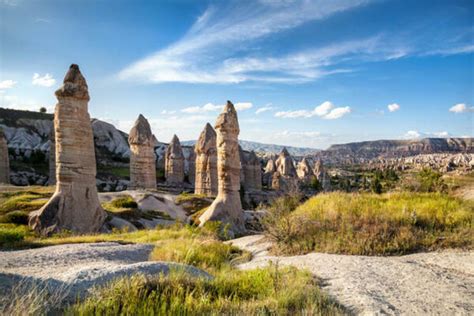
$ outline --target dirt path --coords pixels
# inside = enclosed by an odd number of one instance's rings
[[[262,235],[244,237],[229,242],[254,254],[254,260],[239,266],[243,269],[251,269],[267,265],[271,261],[283,265],[289,265],[307,269],[323,280],[323,287],[329,294],[355,314],[371,315],[474,315],[474,252],[450,251],[424,253],[395,257],[377,257],[336,255],[320,253],[313,253],[301,256],[283,257],[268,256],[268,251],[270,244],[264,240]]]

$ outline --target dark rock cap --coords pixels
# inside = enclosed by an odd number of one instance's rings
[[[90,98],[88,92],[88,88],[87,83],[85,79],[81,73],[78,65],[72,64],[69,69],[64,78],[63,85],[54,93],[58,97],[71,97],[82,100],[89,100]]]
[[[148,145],[154,145],[154,135],[152,134],[150,125],[146,118],[141,114],[140,114],[131,130],[129,134],[129,139],[128,137],[129,144]]]

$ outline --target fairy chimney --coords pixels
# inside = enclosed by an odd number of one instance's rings
[[[195,194],[202,194],[208,196],[217,196],[217,190],[218,181],[217,176],[217,162],[216,133],[211,125],[207,123],[198,140],[195,146],[196,160]]]
[[[56,148],[54,127],[50,130],[49,137],[49,144],[50,148],[49,153],[49,174],[48,185],[56,185]]]
[[[166,150],[165,157],[165,172],[166,182],[169,184],[182,184],[184,180],[184,157],[180,142],[177,136],[175,134],[171,141]]]
[[[299,164],[298,164],[296,172],[297,172],[298,178],[305,182],[307,182],[311,180],[311,179],[314,175],[312,170],[308,162],[305,156]]]
[[[280,174],[281,176],[286,177],[294,177],[296,176],[296,172],[291,155],[289,153],[286,148],[283,148],[283,149],[275,163],[277,168],[277,170]]]
[[[156,189],[156,158],[154,150],[155,142],[156,141],[152,133],[150,125],[146,118],[140,114],[130,132],[128,140],[130,147],[130,180],[129,189]]]
[[[240,131],[238,121],[237,113],[232,103],[228,101],[222,112],[218,117],[216,122],[217,140],[218,172],[218,195],[209,208],[199,218],[201,226],[210,221],[221,221],[224,225],[228,224],[232,233],[237,234],[241,234],[245,232],[243,212],[239,191],[240,185],[240,161],[238,153],[239,152],[238,137]]]
[[[99,202],[96,186],[96,163],[93,136],[90,118],[88,111],[88,103],[89,99],[88,86],[77,65],[73,64],[65,76],[63,86],[55,92],[58,101],[55,111],[54,124],[56,139],[56,191],[47,204],[37,211],[31,213],[29,223],[34,230],[43,235],[47,235],[65,230],[83,234],[98,232],[104,223],[106,215]]]
[[[196,156],[195,151],[193,146],[189,152],[189,154],[187,158],[187,163],[188,167],[187,172],[188,177],[188,181],[194,188],[195,184],[196,166]]]
[[[244,176],[245,180],[244,185],[245,189],[262,190],[262,174],[260,162],[254,151],[251,151],[246,158],[246,161],[244,171]]]

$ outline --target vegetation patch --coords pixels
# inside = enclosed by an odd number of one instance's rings
[[[70,307],[68,312],[72,314],[89,315],[238,315],[284,315],[301,314],[314,315],[318,314],[331,315],[339,315],[345,312],[319,290],[318,284],[311,274],[291,268],[268,267],[270,268],[248,271],[223,271],[210,280],[192,277],[180,271],[174,271],[168,276],[161,275],[151,279],[140,276],[122,279],[101,288],[96,289],[95,293],[83,302]]]
[[[22,243],[27,237],[32,235],[27,226],[11,224],[0,224],[0,248],[5,249],[16,248],[17,245]]]
[[[200,194],[180,193],[182,194],[178,195],[175,202],[179,205],[186,211],[189,216],[197,212],[199,212],[208,207],[212,204],[213,200],[210,198]]]
[[[316,196],[297,207],[291,198],[279,199],[270,209],[270,214],[265,220],[266,233],[276,242],[275,252],[286,254],[300,254],[315,251],[333,253],[365,255],[391,255],[411,253],[417,251],[459,247],[472,249],[474,244],[474,202],[465,201],[439,193],[419,193],[403,192],[401,193],[373,194],[369,193],[329,193]]]

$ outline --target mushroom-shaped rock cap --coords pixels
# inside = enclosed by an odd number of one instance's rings
[[[150,125],[146,118],[141,114],[140,114],[131,130],[129,134],[129,139],[128,137],[129,144],[146,145],[154,145],[154,137],[151,131]]]
[[[63,85],[54,93],[58,97],[71,97],[82,100],[89,100],[90,98],[88,92],[88,87],[85,79],[81,73],[78,65],[72,64],[69,69],[64,78]]]
[[[216,129],[220,129],[224,131],[233,132],[238,134],[240,132],[238,120],[237,113],[234,106],[231,101],[227,101],[227,103],[224,108],[223,110],[218,117],[216,121],[215,127]]]
[[[214,148],[216,148],[216,133],[212,126],[208,123],[207,123],[200,135],[198,140],[195,146],[195,149],[196,153],[206,153],[209,149]]]
[[[184,158],[184,157],[180,141],[176,134],[175,134],[172,139],[167,149],[167,156],[170,157],[170,156],[174,158]]]

